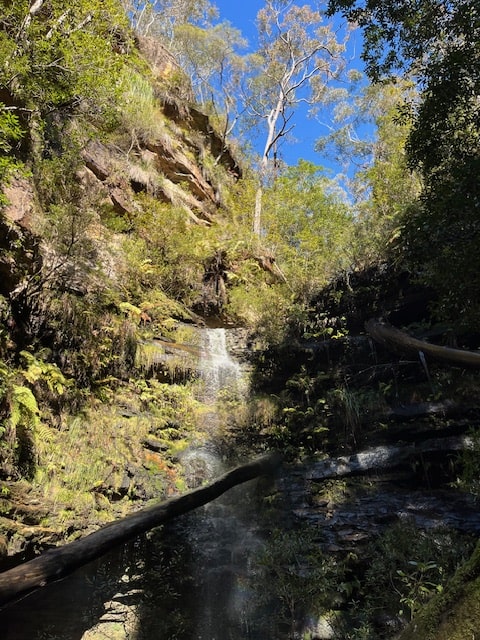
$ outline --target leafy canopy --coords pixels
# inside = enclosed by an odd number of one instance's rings
[[[120,2],[116,0],[81,0],[67,5],[59,0],[38,0],[31,2],[20,0],[13,3],[2,0],[1,5],[0,31],[0,84],[12,97],[12,101],[20,102],[30,108],[34,107],[44,112],[59,106],[79,104],[83,100],[89,100],[92,108],[97,108],[112,93],[115,83],[115,73],[122,61],[122,55],[129,47],[127,31],[128,22]]]
[[[278,262],[285,275],[288,282],[297,295],[306,299],[326,283],[336,270],[348,267],[350,243],[353,223],[348,209],[334,189],[332,182],[322,175],[322,168],[301,159],[297,166],[288,168],[265,193],[264,206],[264,231],[263,242],[274,251]]]
[[[410,264],[424,282],[434,287],[439,295],[439,312],[443,319],[461,320],[466,326],[476,326],[480,317],[480,259],[479,243],[480,195],[478,178],[480,165],[480,5],[477,0],[458,0],[451,2],[436,0],[365,0],[329,0],[330,12],[341,11],[350,19],[358,21],[365,31],[364,57],[369,75],[374,79],[384,78],[397,68],[409,68],[417,80],[420,90],[419,99],[411,104],[412,126],[407,145],[410,166],[421,171],[424,185],[419,206],[412,208],[406,219],[403,238]]]

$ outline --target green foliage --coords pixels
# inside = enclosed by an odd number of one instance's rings
[[[209,108],[215,113],[224,114],[225,122],[223,128],[225,134],[231,129],[238,115],[239,105],[239,88],[242,76],[246,70],[246,60],[237,52],[246,47],[246,42],[241,36],[240,32],[227,22],[204,28],[187,23],[176,25],[175,32],[174,50],[183,70],[187,72],[192,81],[192,87],[198,100],[204,109]]]
[[[43,361],[27,351],[23,351],[19,353],[25,362],[27,368],[23,370],[22,375],[32,385],[39,382],[45,385],[50,393],[56,396],[63,395],[67,388],[72,386],[73,380],[65,378],[59,367],[55,364]]]
[[[408,626],[400,636],[398,640],[460,640],[474,636],[477,631],[480,612],[480,592],[479,585],[480,547],[478,543],[469,560],[461,566],[446,586],[443,592],[435,596],[419,613],[412,624]]]
[[[436,593],[440,593],[459,565],[467,559],[472,550],[474,541],[469,538],[448,530],[436,531],[434,535],[423,533],[409,523],[399,523],[386,531],[373,546],[369,553],[370,558],[362,587],[365,595],[366,605],[365,609],[373,623],[378,613],[401,618],[405,616],[409,619]]]
[[[152,412],[156,416],[157,435],[168,434],[171,428],[177,429],[180,425],[184,435],[189,431],[193,431],[196,425],[200,406],[199,402],[195,399],[192,387],[188,385],[166,384],[151,378],[151,380],[136,380],[134,384],[143,408]]]
[[[20,124],[18,115],[6,108],[4,104],[0,102],[0,208],[5,202],[5,197],[1,191],[2,186],[6,184],[13,171],[18,168],[19,164],[12,155],[13,146],[16,142],[20,141],[23,135],[23,130]]]
[[[53,107],[78,105],[83,101],[83,108],[88,103],[91,114],[105,106],[109,107],[109,101],[116,89],[115,76],[123,63],[122,54],[116,52],[129,47],[126,31],[126,17],[118,0],[108,0],[100,2],[81,0],[65,10],[65,3],[54,0],[47,3],[40,1],[31,6],[27,0],[13,3],[2,3],[2,13],[0,49],[7,54],[0,68],[0,83],[9,87],[15,97],[29,107],[45,113]]]
[[[122,0],[122,4],[130,18],[133,27],[139,34],[160,36],[167,43],[174,44],[176,28],[180,25],[188,24],[201,25],[207,25],[218,15],[217,7],[208,0],[164,0]]]
[[[145,73],[138,72],[126,67],[122,72],[119,81],[121,95],[118,101],[121,122],[131,136],[130,148],[139,149],[141,144],[154,143],[166,138],[165,122],[154,94],[153,84]]]
[[[21,372],[0,361],[0,374],[2,381],[0,388],[0,470],[5,474],[14,476],[18,475],[31,476],[34,470],[36,454],[36,440],[42,426],[40,410],[36,398],[31,389],[23,384]]]
[[[141,199],[143,206],[142,210],[133,221],[136,233],[124,238],[122,242],[126,258],[126,265],[124,282],[125,297],[135,303],[146,299],[152,289],[160,289],[171,300],[181,300],[186,306],[190,306],[201,298],[204,271],[203,264],[214,251],[213,246],[216,241],[214,231],[195,225],[189,225],[184,210],[160,203],[149,195]]]
[[[335,186],[321,174],[321,168],[305,161],[299,161],[298,166],[287,169],[264,194],[263,220],[264,234],[262,241],[271,248],[290,288],[299,300],[309,300],[336,273],[350,266],[350,247],[353,229],[353,221],[349,210],[335,191]]]
[[[409,141],[410,161],[421,167],[425,184],[420,204],[411,210],[406,222],[404,237],[411,265],[423,281],[434,288],[439,294],[438,313],[440,318],[462,323],[466,327],[476,327],[480,316],[479,295],[480,291],[478,237],[478,220],[480,208],[479,189],[477,177],[480,167],[480,107],[478,103],[480,88],[480,55],[476,51],[467,50],[454,52],[435,67],[435,74],[424,94]]]
[[[68,293],[64,293],[50,300],[48,327],[52,335],[52,349],[61,358],[62,370],[68,378],[74,378],[76,391],[101,385],[102,380],[114,376],[127,379],[134,364],[136,347],[136,325],[128,319],[108,308],[110,300],[100,288],[93,295],[88,294],[82,298]]]
[[[479,142],[480,136],[480,110],[478,99],[480,88],[480,57],[478,46],[480,35],[480,8],[476,0],[461,0],[446,4],[437,0],[422,0],[418,3],[371,0],[361,3],[354,0],[330,0],[330,11],[339,10],[365,28],[364,57],[370,77],[377,79],[386,77],[397,68],[409,68],[417,79],[421,90],[419,97],[410,107],[412,126],[407,145],[410,167],[420,170],[423,180],[423,188],[419,204],[411,207],[405,216],[405,228],[400,239],[408,260],[408,267],[418,275],[422,282],[432,287],[438,294],[437,312],[442,320],[461,321],[463,327],[476,328],[480,314],[478,300],[480,291],[478,237],[479,197],[477,176],[480,168]]]
[[[317,105],[326,100],[328,80],[339,75],[344,63],[342,56],[345,46],[339,40],[339,33],[322,20],[321,13],[311,6],[267,0],[257,15],[257,26],[259,47],[249,61],[250,74],[247,95],[244,99],[249,114],[257,126],[265,124],[267,129],[262,154],[262,171],[266,170],[268,159],[291,128],[291,119],[297,106],[303,102]]]
[[[442,593],[443,587],[440,581],[443,569],[434,562],[428,562],[408,561],[409,570],[398,569],[397,574],[400,580],[404,594],[400,599],[400,603],[408,607],[410,620],[412,620],[423,604],[427,600],[435,593]],[[404,613],[401,609],[400,616]]]
[[[28,387],[16,385],[12,385],[10,392],[10,420],[9,426],[11,430],[15,431],[20,424],[28,428],[33,429],[39,424],[39,411],[36,399],[32,392]]]
[[[396,78],[390,82],[358,86],[356,77],[345,93],[345,98],[336,105],[333,133],[317,141],[316,148],[325,151],[344,167],[344,174],[349,175],[355,167],[354,178],[347,181],[349,190],[354,195],[355,225],[354,255],[357,263],[364,265],[387,256],[397,258],[394,252],[407,209],[417,200],[420,189],[419,175],[409,169],[405,145],[411,126],[411,118],[406,117],[405,112],[415,100],[418,92],[413,83],[407,79]],[[368,135],[364,134],[365,125],[373,132]]]
[[[478,5],[475,0],[458,0],[447,5],[440,0],[421,0],[414,4],[406,0],[367,0],[363,2],[359,0],[329,0],[329,13],[342,12],[344,16],[364,29],[365,36],[362,56],[366,63],[368,75],[377,80],[394,72],[413,65],[417,73],[423,74],[425,69],[453,51],[467,47],[476,47],[475,28],[475,19],[478,14]]]
[[[343,568],[319,549],[318,540],[314,531],[306,526],[292,531],[276,530],[272,531],[265,545],[258,554],[255,560],[257,571],[253,579],[254,600],[253,605],[258,607],[257,618],[259,626],[265,624],[271,634],[273,629],[279,636],[282,631],[289,633],[289,637],[297,637],[298,631],[307,631],[301,627],[307,615],[314,617],[329,607],[331,595],[341,581]],[[262,609],[265,617],[261,615]]]

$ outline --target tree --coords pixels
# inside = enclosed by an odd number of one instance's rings
[[[80,0],[65,9],[65,4],[59,0],[23,0],[13,3],[4,1],[0,3],[2,10],[0,21],[0,85],[6,106],[24,117],[29,116],[29,130],[32,143],[39,145],[45,125],[41,118],[46,114],[51,120],[54,113],[62,110],[71,112],[80,108],[92,117],[107,109],[115,92],[115,76],[129,49],[129,39],[126,17],[119,0]]]
[[[217,16],[217,8],[208,0],[121,0],[127,14],[135,31],[142,36],[160,36],[169,48],[173,45],[176,29],[179,25],[192,24],[199,26],[207,24],[211,24],[211,20]]]
[[[398,69],[409,69],[417,81],[421,92],[419,98],[410,105],[413,124],[406,144],[410,165],[420,170],[424,185],[418,206],[412,208],[406,218],[403,239],[411,268],[425,283],[434,287],[439,297],[438,310],[442,317],[469,326],[476,326],[480,317],[480,191],[478,178],[480,167],[480,61],[480,6],[476,0],[459,0],[447,3],[440,0],[419,0],[415,4],[408,1],[370,0],[363,4],[356,0],[330,0],[329,11],[341,10],[347,18],[357,20],[365,30],[365,45],[363,54],[369,75],[374,79],[381,79]]]
[[[415,84],[409,79],[396,78],[390,82],[367,84],[357,82],[364,78],[360,76],[344,91],[345,97],[336,105],[332,133],[319,139],[316,144],[317,150],[325,152],[344,166],[344,180],[353,196],[357,225],[357,259],[376,260],[379,256],[384,257],[395,244],[406,210],[417,200],[420,190],[420,181],[418,173],[409,169],[405,146],[411,127],[411,120],[403,116],[404,106],[412,103],[418,94]]]
[[[266,125],[266,134],[260,161],[260,185],[257,194],[254,218],[254,232],[260,236],[261,230],[262,191],[267,179],[271,155],[275,153],[281,140],[294,128],[291,122],[296,108],[302,103],[312,106],[326,99],[329,82],[338,76],[344,66],[341,55],[345,46],[337,40],[337,36],[332,27],[324,23],[321,12],[313,9],[309,5],[299,6],[289,0],[266,0],[264,8],[258,12],[257,21],[259,48],[252,58],[253,73],[247,78],[244,99],[250,116]]]
[[[289,168],[265,192],[266,197],[263,215],[263,242],[271,249],[284,272],[287,281],[300,299],[307,300],[324,285],[335,272],[349,267],[351,256],[349,251],[353,224],[349,209],[335,192],[333,182],[321,174],[322,168],[301,159],[296,167]]]
[[[196,2],[189,0],[121,0],[137,34],[158,38],[175,57],[183,71],[189,76],[193,90],[203,109],[216,116],[224,140],[229,136],[238,120],[242,109],[239,99],[240,76],[245,73],[246,61],[238,51],[247,46],[246,40],[242,37],[240,32],[225,21],[214,25],[213,20],[219,15],[215,5],[207,0]]]
[[[474,50],[477,42],[476,33],[478,26],[478,3],[474,0],[456,0],[452,3],[441,0],[418,0],[414,2],[407,0],[329,0],[328,7],[329,16],[339,11],[350,21],[356,23],[364,29],[365,38],[362,57],[365,61],[368,75],[375,81],[393,73],[414,67],[418,77],[425,79],[433,74],[429,72],[440,61],[445,60],[452,51]]]
[[[246,59],[238,52],[248,44],[239,31],[225,21],[207,29],[187,23],[181,24],[175,29],[176,38],[174,47],[176,58],[192,80],[193,89],[203,108],[211,109],[222,124],[223,138],[225,139],[232,131],[238,119],[241,110],[239,90],[242,76],[246,73]]]

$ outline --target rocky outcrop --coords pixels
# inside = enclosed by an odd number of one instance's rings
[[[4,187],[4,194],[7,200],[7,204],[3,212],[6,218],[27,228],[32,226],[33,218],[35,214],[35,194],[34,187],[31,180],[25,176],[18,175],[13,177],[9,184]]]
[[[96,140],[90,140],[81,154],[86,168],[78,174],[86,188],[98,188],[103,195],[104,201],[110,204],[117,213],[124,214],[128,219],[141,209],[135,199],[136,193],[146,192],[152,195],[160,201],[169,203],[182,207],[194,222],[211,222],[215,205],[215,198],[212,186],[203,178],[197,165],[187,159],[179,147],[175,152],[173,145],[163,146],[158,143],[131,155],[128,159],[113,145],[104,144]]]
[[[205,137],[207,149],[215,159],[218,164],[222,165],[237,179],[242,176],[242,171],[230,148],[226,143],[224,138],[215,130],[211,124],[209,117],[193,106],[182,104],[174,100],[164,101],[163,110],[165,115],[187,131],[196,131]],[[188,137],[184,137],[184,141],[187,145],[191,144]]]

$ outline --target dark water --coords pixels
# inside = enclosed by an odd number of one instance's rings
[[[257,480],[238,487],[206,506],[115,550],[63,580],[40,590],[0,613],[0,640],[283,640],[294,637],[292,628],[301,633],[310,622],[307,610],[297,609],[296,619],[286,622],[272,576],[262,563],[262,555],[272,545],[271,534],[273,528],[284,532],[294,521],[307,523],[315,533],[315,542],[329,556],[354,548],[357,542],[375,538],[393,522],[407,519],[422,529],[434,530],[447,525],[458,531],[480,535],[479,505],[454,491],[402,488],[395,482],[370,480],[342,503],[305,504],[305,468],[285,471],[275,480]],[[270,512],[263,496],[272,494],[276,489],[288,499]]]

